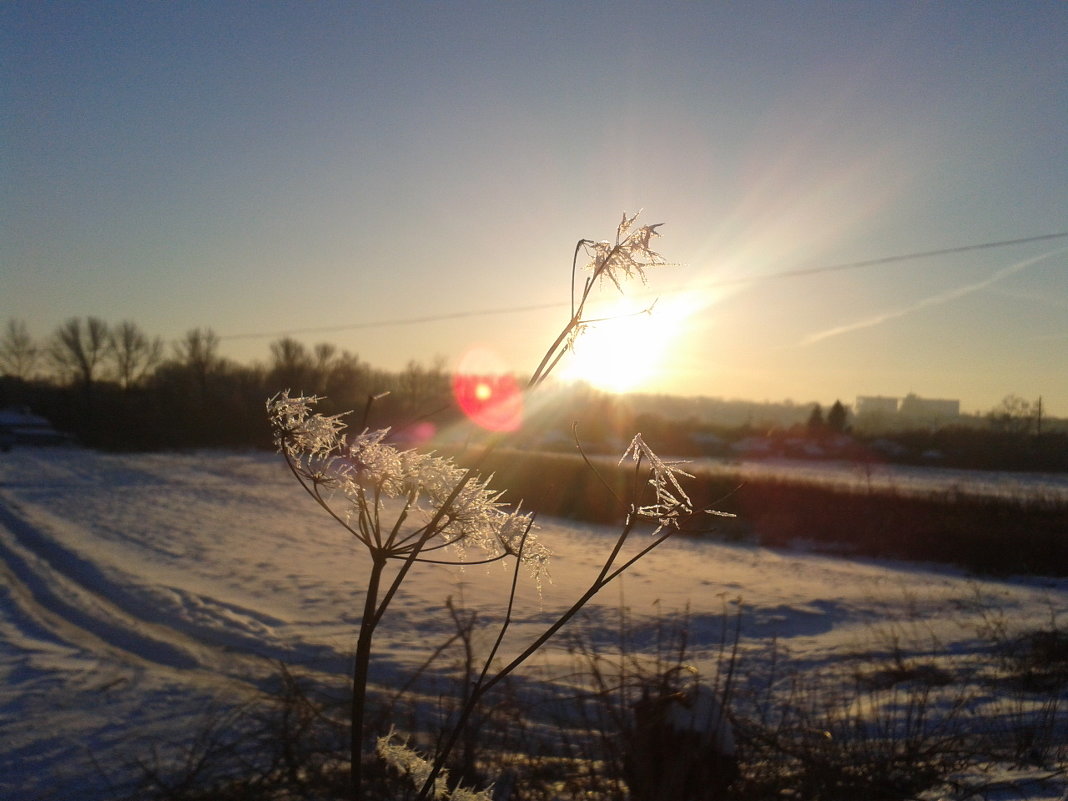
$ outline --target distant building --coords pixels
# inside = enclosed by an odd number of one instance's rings
[[[954,419],[960,416],[960,400],[932,399],[921,398],[911,393],[902,400],[898,410],[900,415],[913,419],[918,419],[926,421],[941,421]]]
[[[858,396],[856,400],[855,415],[897,415],[899,404],[899,399],[895,397],[875,396]]]
[[[911,393],[902,398],[882,396],[858,396],[856,400],[856,414],[858,421],[869,429],[886,427],[893,428],[916,425],[939,425],[957,420],[960,415],[960,401],[947,399],[926,399]]]

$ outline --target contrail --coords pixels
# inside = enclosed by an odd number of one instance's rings
[[[882,313],[866,319],[811,334],[798,343],[798,347],[804,347],[832,337],[858,330],[875,326],[891,320],[899,318],[924,308],[940,305],[986,288],[1051,257],[1068,251],[1068,248],[1062,248],[1012,264],[975,283],[963,286],[925,298],[904,308]]]

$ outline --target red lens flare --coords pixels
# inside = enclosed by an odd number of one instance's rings
[[[481,427],[490,431],[501,432],[515,431],[522,425],[523,403],[522,392],[514,376],[504,374],[500,369],[500,361],[491,353],[483,349],[476,349],[466,354],[452,378],[452,391],[458,405],[467,417]]]

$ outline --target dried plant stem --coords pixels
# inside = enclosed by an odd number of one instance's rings
[[[623,247],[617,242],[599,268],[586,279],[578,304],[575,304],[575,281],[578,256],[584,247],[593,244],[590,240],[582,239],[577,242],[573,257],[571,280],[572,284],[572,315],[555,340],[547,350],[528,382],[528,389],[534,389],[544,381],[553,370],[567,351],[566,344],[573,334],[584,322],[582,318],[585,304],[596,281]]]
[[[356,646],[353,671],[350,722],[350,784],[353,801],[360,801],[362,789],[362,766],[363,738],[368,676],[372,642],[377,620],[376,615],[377,597],[382,574],[386,563],[385,557],[373,557],[364,606],[364,611]]]
[[[549,552],[531,536],[532,518],[519,512],[502,513],[496,496],[482,482],[469,486],[501,438],[493,437],[473,466],[465,471],[438,457],[401,452],[382,442],[389,430],[367,431],[346,442],[340,417],[311,414],[318,397],[290,397],[287,389],[267,402],[276,442],[300,485],[329,516],[368,549],[371,562],[353,666],[350,722],[351,800],[363,801],[362,753],[370,662],[375,632],[384,614],[416,562],[452,563],[422,555],[472,539],[491,553],[489,558],[466,564],[482,564],[512,556],[516,559],[504,623],[470,693],[465,697],[460,718],[434,762],[418,798],[426,799],[481,697],[539,650],[608,583],[668,538],[679,514],[690,510],[670,494],[672,487],[685,499],[669,467],[663,465],[637,437],[632,445],[637,463],[646,452],[653,465],[658,496],[655,507],[642,507],[634,502],[624,528],[596,578],[578,600],[506,666],[491,675],[491,668],[511,623],[520,563],[542,564]],[[621,279],[637,273],[644,280],[643,268],[665,263],[648,245],[658,225],[631,230],[638,215],[624,216],[617,229],[615,243],[578,240],[573,257],[571,280],[571,315],[527,382],[527,391],[535,389],[550,375],[585,324],[584,306],[594,285],[606,277],[619,287]],[[617,567],[616,561],[639,516],[658,516],[660,521],[651,543]],[[391,525],[383,525],[380,515],[384,498],[396,498],[403,506]],[[592,273],[576,293],[578,256],[584,250],[590,253]],[[413,510],[431,511],[421,502],[434,508],[428,523],[407,531],[402,528]],[[352,505],[346,516],[331,507],[330,495],[337,492]],[[383,573],[389,559],[402,562],[385,588]],[[364,412],[365,424],[373,401],[382,396],[369,395]]]
[[[432,769],[417,797],[417,801],[424,801],[429,798],[436,780],[482,697],[535,654],[598,594],[605,587],[634,564],[675,534],[673,529],[665,529],[640,551],[619,565],[614,564],[637,521],[632,517],[625,525],[598,575],[583,594],[552,624],[506,665],[489,677],[489,670],[492,662],[510,624],[516,589],[516,576],[518,572],[519,560],[515,566],[505,619],[492,649],[485,661],[482,673],[472,689],[456,723],[434,760]]]

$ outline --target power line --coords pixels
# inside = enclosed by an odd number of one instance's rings
[[[744,284],[852,270],[893,263],[980,250],[993,249],[1064,238],[1068,237],[1068,232],[1056,233],[896,255],[844,263],[806,268],[797,268],[755,276],[720,279],[700,283],[699,286],[710,287]],[[565,301],[539,304],[479,309],[329,326],[220,336],[221,340],[253,339],[273,337],[331,333],[342,331],[401,326],[510,313],[519,313],[569,307]]]
[[[219,339],[246,339],[309,334],[331,333],[346,330],[353,330],[394,326],[400,326],[480,316],[509,313],[516,313],[554,308],[567,307],[569,303],[563,302],[472,310],[449,313],[443,313],[414,317],[389,319],[324,327],[306,328],[272,332],[250,333],[220,336]]]
[[[806,276],[816,274],[849,270],[897,262],[986,249],[991,249],[1068,237],[1068,232],[1059,233],[955,247],[879,258],[818,267],[794,269],[752,277],[744,277],[716,281],[709,285],[722,285],[754,282],[775,279]]]

